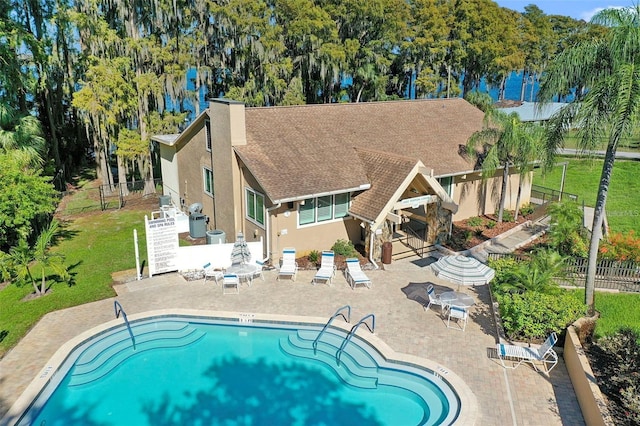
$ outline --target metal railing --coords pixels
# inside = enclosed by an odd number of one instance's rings
[[[374,333],[375,325],[375,316],[373,313],[365,316],[361,319],[354,325],[336,353],[336,360],[339,367],[341,356],[347,344],[351,339],[361,324],[365,324],[371,333]],[[365,322],[370,317],[372,321],[372,325],[370,326]]]
[[[412,249],[419,257],[424,257],[425,247],[427,228],[424,229],[425,236],[421,237],[414,229],[407,225],[403,228],[406,234],[406,245]]]
[[[116,300],[115,302],[114,300],[114,307],[116,319],[119,318],[120,314],[122,314],[125,323],[130,336],[132,341],[133,349],[136,350],[136,345],[135,338],[128,320],[127,315],[123,308],[121,304]]]
[[[326,323],[321,331],[313,342],[312,346],[314,351],[314,355],[316,354],[318,341],[328,327],[337,316],[341,315],[348,324],[350,321],[351,309],[350,305],[345,305],[337,310]],[[347,311],[347,317],[341,312],[346,309]]]

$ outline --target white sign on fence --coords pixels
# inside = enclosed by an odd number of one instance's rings
[[[149,220],[145,215],[146,242],[149,267],[149,276],[159,273],[174,271],[178,270],[176,263],[177,254],[179,245],[178,233],[176,231],[176,220],[172,217],[166,217]]]

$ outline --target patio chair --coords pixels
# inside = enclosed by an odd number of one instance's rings
[[[215,269],[213,265],[209,262],[204,265],[203,264],[204,279],[204,283],[206,283],[207,279],[214,279],[216,283],[217,284],[218,284],[220,279],[222,279],[224,274],[221,270],[217,269]]]
[[[256,272],[254,273],[254,277],[258,277],[262,278],[263,281],[265,281],[264,275],[263,274],[264,262],[260,261],[261,260],[256,260],[255,263],[256,268]]]
[[[290,277],[294,281],[295,281],[298,268],[296,261],[296,252],[295,248],[283,248],[282,264],[278,273],[277,280],[279,280],[281,276]]]
[[[223,279],[222,287],[223,291],[223,294],[239,294],[239,288],[240,284],[239,277],[234,274],[224,274]]]
[[[345,276],[352,289],[355,289],[356,286],[366,286],[367,288],[371,288],[372,282],[367,276],[361,269],[359,261],[357,258],[346,258],[347,269],[345,269]]]
[[[441,311],[441,316],[447,311],[448,305],[440,300],[440,296],[436,294],[433,285],[429,284],[427,288],[427,293],[429,301],[427,305],[424,307],[426,311],[432,306],[439,306]]]
[[[496,344],[497,354],[501,361],[502,365],[506,368],[515,369],[524,362],[530,363],[536,371],[540,371],[539,364],[544,368],[544,372],[548,375],[553,368],[557,365],[558,357],[553,347],[557,341],[557,336],[555,332],[552,332],[542,345],[537,348],[527,347],[515,345],[500,344]],[[510,361],[514,364],[510,366],[505,364],[505,361]]]
[[[333,251],[323,251],[321,257],[321,265],[319,269],[316,273],[312,280],[312,282],[314,285],[321,282],[326,282],[330,287],[332,279],[335,275],[336,268],[334,262],[335,256]]]
[[[465,331],[468,318],[468,313],[467,309],[459,306],[451,305],[448,310],[449,314],[448,313],[447,328],[457,328],[455,327],[451,327],[450,323],[452,318],[456,320],[456,324],[458,324],[457,329]]]

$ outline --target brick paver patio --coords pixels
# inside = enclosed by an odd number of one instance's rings
[[[299,271],[297,281],[276,281],[276,271],[265,271],[265,281],[256,279],[251,287],[242,284],[239,295],[224,295],[214,281],[185,281],[180,275],[172,273],[117,286],[118,300],[129,314],[167,308],[200,309],[252,313],[330,317],[338,307],[349,304],[352,308],[352,323],[371,312],[376,316],[376,335],[396,351],[429,359],[454,372],[465,381],[476,397],[480,410],[476,425],[584,425],[583,418],[562,359],[549,378],[525,365],[515,370],[505,370],[491,355],[496,342],[495,329],[490,310],[487,286],[463,289],[477,300],[470,312],[470,319],[465,332],[447,328],[436,310],[425,311],[427,283],[433,283],[438,292],[456,288],[434,276],[424,261],[403,260],[385,266],[385,270],[366,271],[373,282],[373,289],[359,288],[353,291],[339,273],[332,286],[310,284],[314,271]],[[5,414],[30,382],[45,366],[49,358],[64,342],[97,325],[114,319],[113,298],[47,314],[26,337],[0,361],[0,414]]]

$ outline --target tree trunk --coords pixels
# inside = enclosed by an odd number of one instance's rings
[[[45,269],[43,266],[42,268],[41,275],[42,273],[41,283],[40,294],[43,295],[45,294],[46,290],[46,282],[45,273]]]
[[[504,206],[506,199],[507,184],[509,175],[509,164],[507,161],[504,166],[503,173],[502,185],[500,197],[499,208],[498,219],[498,223],[501,223],[503,219]]]
[[[607,195],[615,159],[615,155],[617,144],[610,142],[607,147],[598,191],[596,205],[594,211],[594,217],[589,248],[588,266],[585,284],[585,303],[587,306],[587,315],[592,317],[595,313],[594,297],[595,291],[595,280],[598,250],[601,236]]]
[[[518,189],[517,194],[515,211],[514,216],[514,222],[517,222],[519,212],[521,196],[522,189],[523,179],[522,175],[519,176]]]
[[[526,70],[523,69],[522,81],[521,86],[520,97],[520,101],[523,102],[525,98],[526,85],[527,79],[527,75]]]

